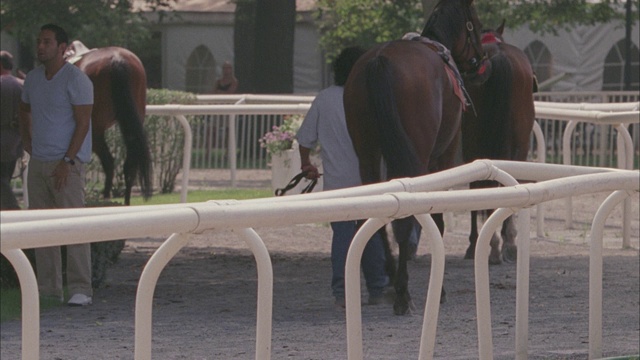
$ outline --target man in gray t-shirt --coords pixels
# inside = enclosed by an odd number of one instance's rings
[[[93,85],[89,78],[79,69],[63,60],[69,37],[58,25],[48,24],[41,27],[37,42],[37,57],[42,65],[29,72],[25,80],[20,107],[20,117],[22,137],[25,149],[30,155],[28,182],[29,209],[74,208],[85,207],[85,164],[91,159],[91,114],[93,106]],[[82,306],[92,304],[91,257],[90,243],[67,246],[67,282],[70,298],[68,302],[69,306]],[[36,261],[38,285],[41,295],[64,298],[60,246],[36,248]]]
[[[307,178],[313,179],[319,177],[318,169],[309,160],[310,150],[321,144],[321,156],[323,164],[323,190],[339,189],[361,185],[358,160],[347,130],[343,102],[343,88],[352,67],[363,52],[360,48],[347,48],[341,52],[334,64],[335,85],[326,88],[316,96],[296,136],[299,146],[302,171],[308,171]],[[339,221],[330,223],[333,231],[331,256],[333,273],[331,285],[336,306],[344,308],[345,304],[344,276],[347,252],[358,227],[358,221]],[[369,304],[377,304],[382,301],[385,286],[389,285],[389,279],[385,271],[385,255],[383,239],[376,233],[365,247],[362,259],[362,266],[369,295]]]

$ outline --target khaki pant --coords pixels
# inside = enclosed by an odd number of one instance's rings
[[[29,165],[28,182],[29,209],[75,208],[81,208],[85,206],[85,166],[77,158],[71,170],[66,186],[61,191],[56,191],[52,174],[59,161],[43,162],[31,158]],[[63,295],[62,264],[60,246],[36,248],[35,253],[36,257],[37,277],[40,294],[59,297]],[[91,252],[90,243],[84,244],[67,246],[67,283],[70,296],[79,293],[92,297],[91,274]]]

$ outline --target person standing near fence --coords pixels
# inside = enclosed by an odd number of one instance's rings
[[[222,77],[216,80],[214,88],[214,94],[232,94],[236,93],[239,84],[237,78],[235,77],[232,64],[228,61],[225,61],[222,66]]]
[[[54,24],[46,24],[41,27],[37,40],[37,57],[41,65],[28,73],[24,85],[20,107],[20,118],[22,137],[25,149],[31,155],[28,175],[29,209],[70,208],[80,208],[85,206],[85,164],[91,160],[91,126],[90,119],[93,106],[93,86],[91,81],[80,69],[65,61],[63,56],[68,44],[68,36],[64,29]],[[67,246],[67,282],[70,298],[68,302],[69,306],[84,306],[92,303],[91,247],[90,243]],[[58,298],[63,301],[63,286],[61,252],[60,246],[36,248],[36,262],[38,286],[41,295]]]
[[[310,152],[319,142],[321,146],[321,156],[323,163],[323,190],[329,190],[352,187],[361,185],[358,160],[347,129],[343,104],[343,90],[351,68],[364,51],[357,47],[351,47],[343,50],[334,62],[334,85],[322,90],[315,98],[296,136],[298,142],[301,161],[301,171],[308,171],[306,178],[315,179],[319,177],[318,169],[310,161]],[[333,233],[331,255],[333,275],[331,285],[336,306],[345,308],[345,268],[347,253],[352,240],[358,228],[359,221],[338,221],[331,223]],[[369,295],[368,303],[372,305],[382,303],[384,299],[384,289],[390,282],[385,270],[385,251],[382,237],[376,233],[365,247],[361,264],[364,274]]]
[[[11,186],[11,179],[15,170],[17,160],[21,158],[23,153],[21,138],[18,123],[18,113],[20,98],[22,91],[22,80],[15,77],[11,73],[14,65],[12,54],[6,51],[0,51],[0,88],[1,92],[0,113],[0,180],[1,192],[0,209],[5,210],[18,210],[20,207]]]

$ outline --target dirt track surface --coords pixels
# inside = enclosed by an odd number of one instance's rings
[[[153,359],[253,359],[255,354],[256,287],[257,281],[255,262],[243,242],[232,231],[195,235],[162,272],[155,292],[153,314]],[[345,312],[334,307],[330,289],[330,228],[324,223],[281,228],[256,228],[270,252],[274,271],[274,293],[271,359],[347,359]],[[574,201],[575,229],[564,230],[562,200],[546,204],[546,237],[535,237],[535,209],[532,214],[529,328],[529,359],[588,359],[588,291],[589,247],[587,240],[593,216],[605,194],[577,197]],[[133,359],[135,295],[140,274],[146,262],[164,239],[129,239],[119,262],[110,269],[106,286],[95,291],[93,306],[81,308],[60,307],[41,313],[40,359]],[[617,207],[605,228],[604,275],[603,356],[640,354],[639,200],[636,194],[632,204],[632,249],[621,250],[621,208]],[[435,359],[471,359],[478,358],[473,261],[463,260],[469,228],[468,213],[454,213],[445,235],[446,262],[445,284],[449,301],[440,307]],[[418,309],[410,316],[395,316],[390,305],[362,306],[365,359],[417,359],[430,264],[429,245],[423,236],[416,260],[410,263],[410,290]],[[491,302],[494,358],[513,359],[515,346],[515,304],[516,264],[490,266]],[[1,359],[20,359],[21,322],[11,321],[1,324]],[[262,173],[252,175],[246,173],[239,186],[269,186]]]

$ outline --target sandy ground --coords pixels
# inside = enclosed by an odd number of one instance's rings
[[[255,262],[243,242],[233,232],[217,232],[194,236],[186,247],[173,259],[162,273],[155,291],[153,314],[153,359],[254,359],[255,355],[256,286],[257,282]],[[563,201],[546,203],[546,233],[544,237],[535,237],[535,209],[532,213],[529,339],[529,359],[588,359],[588,291],[589,247],[587,241],[592,218],[605,193],[575,198],[574,229],[564,230]],[[330,228],[324,223],[281,228],[256,228],[271,253],[274,272],[274,292],[272,342],[272,359],[346,359],[345,312],[334,307],[330,289]],[[107,285],[95,291],[93,305],[85,308],[60,307],[41,313],[41,359],[134,359],[134,312],[137,283],[145,263],[164,239],[129,239],[118,263],[109,270]],[[616,208],[605,229],[603,356],[640,354],[639,198],[633,197],[632,249],[621,250],[621,208]],[[445,235],[446,263],[445,285],[449,301],[440,307],[435,359],[472,359],[478,357],[473,262],[462,258],[467,245],[469,226],[468,213],[454,213]],[[362,306],[365,358],[370,359],[404,359],[417,358],[430,264],[428,241],[422,240],[416,259],[410,263],[410,290],[418,309],[410,316],[395,316],[390,305]],[[515,304],[516,266],[504,264],[490,267],[493,350],[496,359],[513,359],[515,346]],[[18,320],[1,323],[1,359],[20,359],[21,324]],[[204,173],[193,172],[190,187],[227,186],[229,177],[228,172]],[[239,173],[239,187],[266,187],[270,185],[268,172],[244,172]]]

